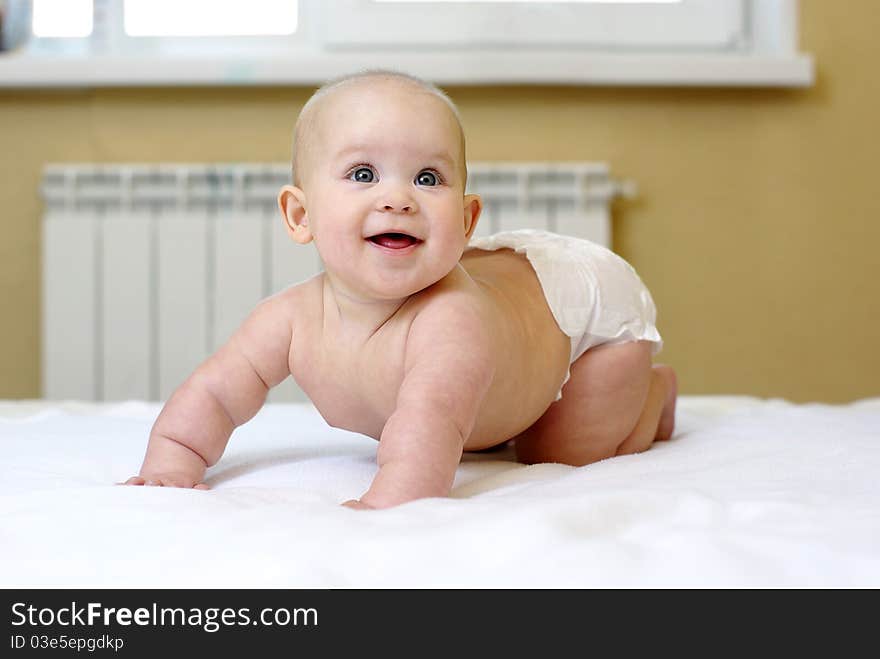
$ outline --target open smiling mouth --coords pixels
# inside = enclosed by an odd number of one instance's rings
[[[369,237],[366,239],[377,245],[390,249],[403,249],[421,243],[422,241],[414,237],[404,233],[388,232]]]

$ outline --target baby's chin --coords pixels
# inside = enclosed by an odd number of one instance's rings
[[[392,301],[412,296],[429,288],[445,278],[458,266],[460,255],[450,254],[444,258],[403,260],[396,264],[362,262],[357,270],[348,267],[334,268],[325,261],[325,270],[335,282],[362,299],[369,299],[379,301]]]

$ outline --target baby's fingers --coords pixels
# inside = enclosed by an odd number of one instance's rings
[[[198,483],[193,483],[193,481],[188,479],[172,476],[168,477],[159,477],[154,480],[147,480],[145,484],[149,486],[171,487],[176,488],[205,490],[210,489],[208,485],[202,482]]]
[[[160,486],[164,484],[161,481],[153,480],[148,480],[142,477],[138,476],[133,476],[128,479],[124,482],[115,484],[120,485],[150,486]]]
[[[372,507],[358,500],[351,499],[341,504],[341,506],[356,510],[372,510]]]
[[[142,486],[146,483],[145,479],[139,476],[133,476],[128,479],[124,482],[115,484],[119,485],[133,485]]]
[[[200,490],[209,490],[210,486],[203,482],[194,484],[190,481],[172,477],[155,477],[151,479],[146,479],[140,476],[134,476],[121,483],[117,483],[117,485],[128,485],[158,487],[167,487],[190,488]]]

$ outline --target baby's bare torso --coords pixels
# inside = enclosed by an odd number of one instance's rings
[[[464,292],[485,317],[496,372],[465,448],[471,450],[489,447],[516,436],[539,418],[555,398],[567,370],[570,353],[570,340],[558,327],[547,304],[535,272],[524,256],[507,249],[488,251],[472,249],[465,252],[458,267],[443,280],[443,285]],[[410,297],[377,331],[368,336],[347,331],[333,310],[334,303],[322,274],[291,289],[291,301],[298,306],[290,355],[290,368],[293,376],[329,425],[379,438],[386,421],[394,411],[398,392],[404,377],[406,339],[414,318],[430,304],[441,303],[435,285]],[[463,344],[475,338],[462,336]]]

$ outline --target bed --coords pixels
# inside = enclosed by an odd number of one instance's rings
[[[328,426],[309,403],[271,403],[235,434],[221,462],[208,472],[209,491],[114,486],[137,471],[158,404],[134,401],[115,403],[0,401],[0,558],[0,585],[7,587],[58,587],[527,588],[631,588],[880,587],[880,397],[842,405],[794,404],[784,400],[721,396],[683,396],[679,402],[678,425],[673,439],[638,455],[617,457],[580,468],[555,464],[517,465],[510,449],[464,456],[451,498],[422,500],[384,511],[357,512],[338,504],[363,493],[375,473],[375,441]]]

